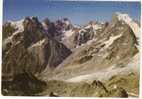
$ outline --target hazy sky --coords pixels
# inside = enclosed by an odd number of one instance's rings
[[[4,21],[11,20],[18,20],[23,18],[26,16],[36,16],[41,20],[42,20],[47,17],[51,20],[54,20],[52,21],[66,17],[70,19],[74,24],[84,24],[92,20],[103,21],[110,21],[113,13],[118,12],[127,13],[132,17],[137,20],[140,20],[140,2],[104,2],[84,1],[86,2],[80,1],[64,1],[58,0],[60,1],[39,0],[4,0],[4,6],[3,17]]]

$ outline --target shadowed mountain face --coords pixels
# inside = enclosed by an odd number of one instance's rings
[[[47,35],[42,27],[42,26],[36,17],[31,17],[33,18],[24,18],[26,19],[18,23],[7,23],[12,25],[10,25],[10,26],[15,29],[14,33],[8,34],[9,36],[3,40],[3,67],[2,72],[3,70],[3,76],[12,76],[16,74],[21,73],[25,70],[34,73],[40,73],[44,70],[49,67],[53,68],[55,67],[63,61],[67,56],[71,54],[71,53],[70,49],[69,49],[61,43],[58,42],[52,38],[48,37],[48,35]],[[7,33],[5,29],[9,28],[7,27],[8,28],[4,28],[4,34]],[[22,25],[20,26],[17,29],[17,25]]]
[[[3,91],[5,95],[41,95],[66,96],[97,96],[101,97],[105,96],[110,97],[128,97],[129,94],[133,93],[132,95],[138,94],[139,70],[139,40],[140,26],[131,18],[126,14],[117,13],[113,15],[111,22],[99,23],[101,22],[92,21],[83,26],[76,26],[71,24],[70,20],[66,18],[52,22],[47,18],[43,22],[39,22],[37,17],[27,17],[22,20],[14,22],[8,22],[3,25],[3,29],[2,58],[2,71]],[[122,82],[125,81],[130,82],[131,78],[135,79],[135,83],[129,83],[126,85]],[[12,90],[17,90],[21,89],[20,92],[19,94],[15,91],[15,93],[12,93]],[[21,82],[27,82],[27,86],[20,86],[24,83]],[[38,88],[34,86],[38,86],[39,92],[33,91]],[[31,90],[32,93],[30,94],[30,91],[26,94],[26,90]],[[6,87],[4,86],[12,86],[12,89]],[[136,88],[132,91],[131,88]],[[20,88],[26,88],[25,90]],[[32,82],[33,86],[31,86]],[[45,88],[44,90],[43,85]]]

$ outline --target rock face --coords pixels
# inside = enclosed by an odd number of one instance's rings
[[[6,78],[13,78],[13,76],[23,72],[23,70],[33,73],[40,73],[44,70],[49,67],[53,68],[55,67],[63,61],[67,56],[71,54],[71,51],[62,44],[51,38],[47,35],[43,28],[41,24],[36,17],[31,17],[33,18],[28,17],[24,19],[26,20],[21,21],[22,23],[17,23],[19,24],[11,23],[16,25],[14,26],[12,25],[15,30],[17,24],[18,25],[20,24],[20,27],[17,26],[18,27],[14,33],[10,33],[8,37],[3,39],[3,60],[2,67],[3,77]],[[4,28],[4,31],[5,31],[10,27],[5,26],[3,26],[8,28]],[[5,32],[2,33],[7,33]]]
[[[3,37],[2,38],[4,39],[11,35],[12,35],[13,32],[17,30],[12,26],[11,27],[11,23],[9,22],[7,22],[7,24],[6,22],[4,26],[3,24]]]
[[[47,32],[48,35],[58,41],[62,41],[62,39],[64,36],[64,32],[69,30],[73,28],[73,26],[70,21],[70,20],[66,18],[59,20],[58,20],[54,22],[50,22],[49,19],[46,18],[42,23],[42,24],[44,28]]]
[[[51,22],[47,19],[44,20],[42,24],[43,24],[45,30],[46,30],[48,35],[53,38],[59,42],[63,43],[66,46],[70,49],[73,49],[86,43],[89,41],[93,41],[95,38],[96,32],[101,32],[101,31],[105,25],[106,24],[102,24],[97,22],[91,22],[86,25],[82,27],[73,26],[70,21],[69,19],[65,18],[64,19],[55,21],[56,22]]]

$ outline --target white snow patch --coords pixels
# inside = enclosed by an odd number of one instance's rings
[[[83,28],[88,29],[92,27],[92,25],[90,24],[86,26]]]
[[[92,27],[94,29],[92,30],[97,30],[102,29],[102,28],[101,24],[90,24],[85,27],[83,28],[88,29]]]
[[[128,14],[124,14],[117,12],[116,15],[117,15],[119,20],[122,20],[126,22],[127,24],[127,22],[131,22],[132,21],[132,17],[131,19],[130,16]]]
[[[3,44],[5,44],[12,41],[12,38],[19,33],[23,32],[24,30],[24,26],[23,25],[24,19],[23,19],[19,21],[10,21],[11,25],[16,29],[17,29],[14,33],[3,41]]]
[[[47,30],[48,29],[46,24],[44,23],[46,22],[43,22],[41,23],[44,29]]]
[[[90,45],[91,44],[95,41],[97,40],[94,38],[91,40],[87,41],[86,45],[87,44]]]
[[[23,32],[24,30],[24,26],[23,25],[24,19],[23,19],[19,21],[12,21],[10,22],[12,26],[16,28],[17,29],[16,33],[19,32]]]
[[[124,28],[122,27],[118,27],[119,30],[122,30]]]
[[[96,25],[93,25],[93,29],[96,30],[103,28],[102,27],[102,26],[98,24],[94,24]]]
[[[122,34],[120,34],[116,36],[112,36],[108,39],[110,40],[105,41],[104,44],[106,45],[105,48],[108,48],[114,41],[122,36]]]
[[[31,46],[32,47],[40,46],[43,45],[46,40],[47,39],[43,39],[39,41]]]
[[[84,34],[81,32],[86,32],[86,30],[85,29],[81,29],[80,31],[79,29],[79,34]]]
[[[69,20],[65,21],[64,21],[67,26],[71,24]]]
[[[117,12],[116,14],[119,20],[123,21],[130,26],[133,31],[134,32],[136,37],[139,38],[140,36],[140,26],[134,21],[133,20],[128,14],[124,14]]]
[[[74,33],[74,31],[72,30],[67,30],[69,31],[64,31],[64,35],[65,37],[69,37],[73,35]]]
[[[117,89],[117,85],[113,85],[113,88],[116,89]]]

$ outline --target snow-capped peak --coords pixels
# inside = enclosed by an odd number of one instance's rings
[[[119,20],[125,21],[127,23],[132,21],[132,18],[127,14],[123,14],[119,12],[116,13],[116,14]]]
[[[116,14],[119,21],[123,21],[124,22],[128,25],[129,25],[131,29],[132,29],[135,34],[135,35],[138,39],[140,36],[140,26],[127,14],[125,14],[118,12]]]
[[[13,37],[18,34],[24,31],[24,26],[23,25],[24,19],[17,21],[9,21],[12,27],[14,27],[16,30],[12,35],[5,39],[3,44],[5,45],[6,43],[11,42]]]
[[[65,18],[61,20],[67,25],[70,25],[71,23],[69,19]]]
[[[92,27],[94,31],[97,30],[102,29],[102,27],[100,23],[97,23],[93,22],[84,27],[86,29],[88,29]]]
[[[23,32],[24,30],[24,26],[23,25],[24,19],[17,21],[10,21],[11,25],[16,29],[18,30],[15,32]]]

